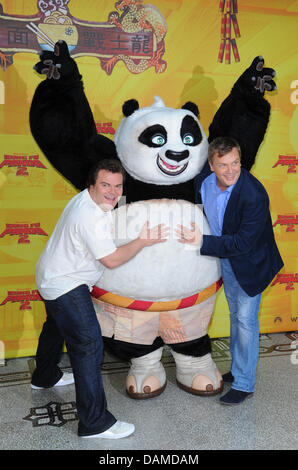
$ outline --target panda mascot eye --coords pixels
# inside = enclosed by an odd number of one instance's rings
[[[189,145],[195,142],[193,141],[195,140],[192,134],[186,134],[184,135],[182,140],[184,144]]]
[[[153,144],[160,146],[164,145],[166,142],[166,140],[164,136],[160,134],[155,134],[157,135],[152,136],[152,139],[151,140]]]
[[[163,126],[158,124],[154,124],[154,125],[148,127],[140,134],[138,139],[139,141],[140,142],[148,147],[160,147],[166,143],[167,141],[167,134],[166,130]]]

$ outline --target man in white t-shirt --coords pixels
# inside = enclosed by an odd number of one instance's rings
[[[36,266],[36,283],[39,291],[44,300],[47,314],[47,318],[40,336],[36,357],[36,368],[32,376],[31,388],[40,389],[69,384],[75,382],[77,411],[79,419],[78,434],[82,437],[94,437],[115,439],[125,437],[133,433],[135,428],[133,424],[118,421],[107,409],[100,368],[103,348],[101,332],[91,298],[90,292],[101,276],[105,267],[114,268],[129,260],[145,247],[165,241],[168,235],[168,228],[161,225],[149,229],[146,223],[139,236],[134,240],[117,248],[113,240],[113,227],[111,210],[116,206],[122,194],[124,171],[119,160],[102,160],[90,173],[88,188],[72,198],[65,208]],[[74,374],[63,374],[58,365],[65,340]]]

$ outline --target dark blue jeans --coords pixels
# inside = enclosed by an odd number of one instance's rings
[[[112,426],[116,421],[115,417],[107,410],[107,405],[101,377],[101,366],[103,347],[100,325],[99,325],[87,285],[82,285],[53,300],[45,300],[45,304],[47,315],[39,340],[36,356],[36,369],[33,374],[32,381],[34,385],[47,388],[53,386],[63,375],[58,365],[61,355],[63,345],[65,341],[73,372],[75,381],[77,411],[79,419],[78,432],[79,436],[103,432]]]

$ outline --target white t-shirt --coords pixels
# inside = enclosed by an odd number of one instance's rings
[[[90,291],[102,275],[104,267],[98,260],[116,251],[116,247],[113,238],[113,224],[111,211],[104,212],[91,198],[87,188],[70,200],[63,212],[36,266],[36,281],[37,287],[42,297],[47,300],[52,300],[66,293],[82,284],[87,284]]]

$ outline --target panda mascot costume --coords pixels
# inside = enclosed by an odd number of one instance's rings
[[[208,143],[218,136],[232,136],[239,142],[242,152],[242,166],[249,171],[266,131],[270,113],[270,105],[264,98],[264,92],[276,89],[273,69],[264,67],[263,57],[256,57],[250,66],[235,83],[229,96],[223,101],[210,126],[208,141],[200,123],[198,107],[189,101],[180,109],[168,108],[158,96],[151,106],[141,108],[136,100],[132,99],[123,104],[123,118],[116,132],[114,141],[97,134],[95,123],[83,88],[82,78],[65,42],[59,41],[55,46],[54,52],[44,51],[34,69],[47,77],[38,85],[33,98],[30,111],[31,132],[42,151],[54,167],[79,190],[85,189],[89,169],[100,158],[120,158],[127,174],[124,189],[126,201],[115,210],[115,241],[118,246],[136,238],[147,219],[151,227],[163,222],[171,227],[172,232],[167,242],[146,248],[126,264],[113,269],[106,269],[92,295],[103,335],[105,347],[118,357],[131,363],[126,382],[126,390],[130,397],[140,399],[158,396],[166,387],[166,375],[161,360],[164,344],[168,345],[175,360],[177,384],[186,391],[198,395],[213,395],[222,391],[222,378],[211,357],[211,342],[207,333],[216,295],[221,283],[219,259],[200,255],[199,250],[175,240],[174,229],[177,224],[188,225],[194,221],[206,235],[210,233],[207,221],[199,206],[194,204],[194,178],[198,186],[208,172],[207,155]]]

